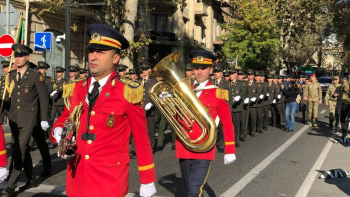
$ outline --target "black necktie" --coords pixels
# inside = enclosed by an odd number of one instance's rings
[[[93,84],[94,87],[93,88],[91,92],[88,96],[89,104],[91,106],[91,110],[92,109],[96,101],[99,94],[99,89],[100,85],[98,81],[95,81]]]
[[[21,80],[21,74],[22,73],[18,72],[18,82],[17,80],[18,84]]]
[[[194,85],[194,89],[195,89],[201,84],[197,83],[195,84]]]

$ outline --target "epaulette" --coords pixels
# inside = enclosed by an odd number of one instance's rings
[[[72,98],[74,90],[76,83],[78,83],[78,82],[86,80],[87,79],[78,79],[73,81],[72,82],[63,84],[63,90],[62,97],[64,100],[65,104],[68,109],[70,109],[70,105],[69,100],[71,96]]]
[[[124,84],[125,84],[124,89],[123,95],[126,100],[131,103],[134,104],[140,103],[143,97],[143,87],[140,81],[133,81],[129,79],[124,78],[120,78],[119,81]]]
[[[228,97],[229,99],[228,95],[228,91],[224,89],[218,88],[216,90],[216,97],[219,99],[223,99],[227,101],[229,100]]]

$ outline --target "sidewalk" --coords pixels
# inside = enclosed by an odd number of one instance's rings
[[[350,196],[350,174],[348,177],[335,179],[320,179],[318,178],[321,173],[318,173],[311,187],[307,196],[310,197],[324,197],[322,196],[341,197]],[[328,170],[340,168],[346,170],[350,173],[350,144],[333,143],[324,161],[320,170]]]

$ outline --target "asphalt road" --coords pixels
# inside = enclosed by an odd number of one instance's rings
[[[319,128],[312,128],[300,122],[301,113],[296,113],[296,124],[294,132],[286,132],[280,129],[271,127],[262,134],[257,133],[255,137],[248,137],[247,142],[241,143],[241,147],[236,149],[237,160],[232,165],[224,165],[224,154],[216,152],[216,161],[213,161],[207,184],[204,188],[204,194],[211,197],[218,196],[235,196],[248,197],[257,196],[261,197],[282,196],[295,196],[318,157],[328,141],[331,134],[328,127],[328,110],[323,103],[319,110]],[[175,157],[175,152],[171,150],[171,146],[170,142],[171,134],[167,134],[168,143],[162,152],[156,152],[154,156],[157,180],[156,182],[157,196],[176,196],[181,197],[186,196],[184,186],[182,182],[178,161]],[[54,150],[51,150],[53,162],[53,172],[51,177],[45,179],[39,178],[40,186],[20,194],[17,196],[60,196],[64,195],[66,161],[57,158]],[[139,190],[139,179],[136,160],[131,160],[129,178],[129,196],[136,196]],[[41,174],[42,168],[41,164],[39,163],[41,159],[38,151],[32,152],[33,162],[37,164],[35,169],[38,175]],[[10,136],[7,134],[5,142],[10,143]],[[0,185],[1,190],[6,188],[6,182]],[[25,178],[22,174],[19,182],[24,182]],[[4,126],[5,132],[9,133],[9,128]]]

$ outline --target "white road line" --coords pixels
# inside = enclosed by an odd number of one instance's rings
[[[327,111],[325,110],[323,110],[319,113],[322,114],[323,114]]]
[[[310,190],[315,179],[319,173],[319,172],[315,171],[320,169],[330,149],[333,144],[334,143],[329,140],[313,166],[309,172],[303,183],[298,192],[296,195],[296,197],[306,197],[309,191]],[[338,136],[334,134],[333,134],[332,138],[336,138]]]
[[[271,163],[281,154],[303,133],[309,128],[309,125],[306,125],[303,127],[289,139],[282,145],[266,158],[249,172],[243,177],[235,184],[219,197],[231,197],[235,196],[249,184],[255,177],[259,175],[261,171],[262,171]]]

